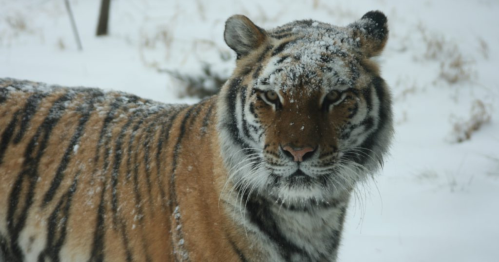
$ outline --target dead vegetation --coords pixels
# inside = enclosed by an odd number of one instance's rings
[[[179,87],[178,90],[179,90],[178,94],[180,98],[185,97],[193,97],[202,98],[214,95],[218,93],[220,89],[227,80],[227,76],[222,76],[219,72],[214,72],[213,67],[209,64],[203,62],[201,73],[197,74],[193,74],[181,73],[179,71],[163,70],[159,71],[166,73],[176,80]]]
[[[149,51],[153,51],[157,49],[164,51],[164,55],[163,59],[160,58],[159,60],[165,60],[167,61],[170,57],[170,53],[171,47],[173,40],[173,34],[168,27],[164,26],[158,26],[156,30],[151,33],[147,33],[144,31],[141,32],[141,40],[139,48],[140,56],[143,64],[149,67],[155,68],[159,68],[159,63],[155,60],[159,58],[157,58],[153,61],[149,61],[146,54]]]
[[[490,177],[499,178],[499,157],[487,156],[485,156],[489,159],[494,163],[495,168],[491,170],[488,172],[487,173]]]
[[[401,87],[403,87],[402,91],[394,95],[394,101],[398,102],[406,100],[408,96],[415,94],[418,92],[420,88],[420,84],[415,80],[411,79],[407,77],[398,77],[396,81],[394,86]]]
[[[0,45],[4,45],[9,46],[16,42],[16,40],[22,36],[27,34],[29,35],[33,35],[35,31],[29,21],[22,13],[18,12],[11,12],[13,13],[0,14]]]
[[[483,56],[485,59],[489,59],[489,46],[485,40],[479,37],[478,39],[479,43],[479,51]]]
[[[471,80],[473,75],[473,71],[469,67],[469,62],[463,60],[462,55],[458,53],[458,54],[451,58],[447,61],[442,61],[440,65],[440,70],[439,77],[445,81],[450,84],[454,84]]]
[[[25,17],[18,13],[8,14],[4,19],[6,23],[13,31],[24,32],[30,31],[29,27],[25,18]]]
[[[469,140],[473,134],[477,131],[484,125],[490,122],[491,118],[491,110],[490,106],[485,105],[481,100],[475,100],[472,105],[470,115],[468,119],[462,120],[454,120],[453,127],[452,142],[460,143]]]
[[[420,24],[418,25],[418,29],[422,36],[422,39],[425,44],[425,51],[422,56],[426,60],[436,61],[440,62],[440,67],[438,77],[440,79],[451,85],[471,81],[476,74],[472,66],[474,61],[463,55],[457,44],[445,38],[444,36],[428,32],[427,28]]]

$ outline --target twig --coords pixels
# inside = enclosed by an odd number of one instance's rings
[[[71,21],[73,31],[78,45],[78,48],[81,52],[83,49],[82,44],[80,39],[78,31],[73,14],[69,1],[70,0],[65,0],[65,5],[69,16]]]

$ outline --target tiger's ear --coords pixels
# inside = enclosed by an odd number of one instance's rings
[[[387,41],[389,30],[388,32],[387,18],[382,12],[378,11],[370,11],[364,15],[361,19],[347,26],[353,30],[353,35],[354,39],[360,38],[360,50],[365,56],[370,57],[378,55],[381,53]]]
[[[247,55],[258,48],[266,41],[267,37],[266,31],[262,29],[257,26],[250,20],[246,16],[240,15],[233,15],[226,21],[224,35],[224,39],[228,46],[236,52],[238,58],[243,57]]]

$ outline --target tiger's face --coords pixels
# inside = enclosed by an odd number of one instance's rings
[[[343,28],[335,27],[328,24],[311,21],[297,21],[267,32],[255,25],[245,17],[237,16],[228,20],[225,35],[226,43],[238,53],[237,69],[222,91],[219,119],[220,138],[222,142],[222,149],[231,180],[239,193],[246,197],[258,195],[287,206],[298,207],[314,205],[326,205],[352,190],[355,184],[376,171],[389,144],[392,132],[390,96],[384,82],[379,76],[377,65],[368,58],[381,52],[387,38],[386,18],[377,16],[377,12],[367,13],[360,21]]]

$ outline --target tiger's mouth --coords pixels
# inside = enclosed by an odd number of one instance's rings
[[[295,172],[285,178],[286,183],[290,186],[303,186],[310,185],[314,179],[313,177],[307,174],[300,169],[297,169]]]
[[[297,170],[290,175],[284,176],[274,174],[270,175],[274,178],[274,186],[280,186],[285,185],[289,187],[307,187],[312,186],[316,184],[325,186],[324,185],[326,182],[328,175],[314,176],[306,173],[302,169],[298,168]]]
[[[320,208],[329,207],[334,199],[341,195],[344,187],[337,183],[337,179],[334,178],[335,172],[318,174],[311,171],[299,167],[287,175],[285,174],[271,173],[263,194],[270,200],[280,206],[292,209],[300,210],[310,208]]]
[[[290,178],[301,179],[310,178],[310,175],[309,175],[305,173],[300,169],[298,169],[288,177],[288,178],[292,179]]]

